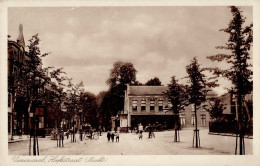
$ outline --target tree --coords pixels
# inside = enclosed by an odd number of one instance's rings
[[[180,141],[179,135],[178,134],[180,126],[179,113],[180,111],[185,109],[185,107],[187,104],[188,95],[187,94],[187,87],[178,83],[178,80],[176,80],[175,76],[173,76],[170,84],[168,84],[169,89],[167,92],[167,94],[172,105],[172,108],[174,115],[175,131],[174,142],[176,142]]]
[[[73,126],[74,124],[74,119],[75,115],[77,117],[77,121],[76,124],[79,124],[79,119],[80,113],[82,110],[82,96],[84,92],[84,85],[82,81],[79,83],[75,85],[72,83],[72,79],[68,79],[69,83],[68,84],[68,88],[67,92],[69,95],[69,97],[67,103],[68,103],[67,106],[68,114],[69,118],[73,120]],[[76,128],[78,129],[79,126],[75,126],[74,125],[73,130],[72,142],[76,142],[75,135]]]
[[[208,107],[204,107],[204,109],[206,109],[209,113],[211,118],[216,120],[222,118],[223,116],[224,105],[221,103],[221,100],[216,98],[217,99],[215,99],[213,104],[209,104],[211,105]]]
[[[196,148],[200,147],[199,146],[198,144],[199,136],[199,131],[197,127],[197,110],[198,106],[199,106],[206,101],[207,92],[209,91],[208,87],[214,87],[217,85],[213,82],[207,82],[206,77],[202,72],[205,70],[203,69],[201,69],[195,56],[191,62],[190,64],[186,66],[186,70],[188,74],[188,82],[190,85],[188,89],[189,100],[189,104],[193,104],[194,105],[195,117],[195,131],[194,129],[195,136],[195,140]]]
[[[62,102],[63,104],[66,100],[66,95],[67,95],[64,89],[66,85],[64,83],[67,79],[66,74],[67,73],[63,71],[63,68],[58,68],[50,72],[51,78],[54,79],[57,84],[52,84],[52,87],[55,92],[55,97],[53,96],[55,98],[55,102],[51,104],[57,109],[55,110],[51,109],[52,111],[56,111],[52,113],[54,114],[56,128],[60,128],[61,120],[62,122],[63,114],[61,108]]]
[[[112,114],[111,111],[110,106],[111,102],[110,104],[111,97],[109,92],[101,92],[98,96],[98,101],[102,100],[99,105],[99,112],[101,120],[101,125],[102,127],[106,127],[107,130],[110,125],[111,115]]]
[[[33,155],[39,155],[39,146],[38,142],[37,133],[38,129],[36,124],[37,122],[36,114],[35,112],[37,107],[38,107],[42,106],[42,102],[41,100],[44,95],[44,90],[43,92],[44,87],[50,80],[47,76],[45,70],[46,69],[42,69],[42,60],[41,58],[46,56],[50,53],[47,53],[41,54],[39,46],[40,38],[39,40],[38,34],[36,34],[29,40],[28,51],[25,51],[26,59],[25,57],[24,62],[20,67],[20,76],[17,81],[17,88],[26,93],[26,97],[28,104],[28,112],[32,112],[33,114],[32,128],[30,130],[30,135],[29,154],[31,154],[31,136],[33,136]]]
[[[239,154],[241,155],[245,154],[244,145],[244,128],[247,122],[246,123],[244,116],[246,111],[241,108],[243,108],[242,104],[244,99],[245,94],[247,94],[252,91],[253,82],[252,79],[252,71],[250,70],[251,64],[249,64],[250,57],[249,52],[251,48],[253,40],[253,24],[243,27],[243,23],[245,22],[245,18],[241,15],[241,11],[235,6],[230,7],[233,17],[230,21],[228,27],[220,30],[225,32],[229,34],[229,39],[225,46],[219,46],[215,48],[219,49],[223,49],[232,52],[229,54],[219,54],[212,56],[207,57],[212,61],[216,61],[220,62],[223,61],[227,62],[231,67],[227,69],[211,68],[208,69],[218,76],[222,76],[230,80],[233,84],[235,89],[235,93],[238,105],[238,126],[239,132],[238,130],[239,136]],[[237,153],[237,146],[236,151]]]
[[[161,86],[161,82],[158,77],[153,77],[155,78],[148,80],[150,81],[147,81],[145,85],[150,86]]]
[[[138,86],[143,86],[143,83],[139,82],[140,81],[136,81],[131,85]]]
[[[108,78],[107,83],[109,86],[110,87],[107,96],[109,100],[109,105],[108,109],[111,110],[111,116],[115,116],[118,112],[122,110],[124,106],[124,93],[126,89],[126,84],[130,84],[131,85],[135,83],[136,79],[136,72],[137,72],[132,63],[126,62],[120,62],[120,61],[114,63],[113,68],[111,71],[109,79]]]
[[[135,82],[136,80],[136,72],[137,72],[132,63],[127,62],[123,62],[119,61],[117,62],[115,62],[113,66],[113,69],[111,69],[110,76],[108,80],[107,79],[107,84],[110,85],[111,88],[114,87],[119,84],[125,85],[126,84],[131,84]]]
[[[84,123],[88,122],[87,123],[91,124],[92,127],[97,128],[98,128],[99,124],[98,119],[98,110],[97,97],[93,94],[89,92],[86,92],[82,94],[82,109],[83,119],[85,119]]]

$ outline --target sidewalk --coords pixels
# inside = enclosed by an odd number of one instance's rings
[[[19,141],[29,140],[30,136],[29,135],[25,135],[17,136],[18,135],[13,136],[13,138],[11,141],[11,137],[12,136],[8,135],[8,143],[21,142]]]
[[[235,137],[238,135],[236,134],[230,133],[226,133],[212,132],[208,132],[208,134],[213,135],[227,136]],[[253,139],[253,136],[249,135],[244,135],[244,138],[251,139]]]

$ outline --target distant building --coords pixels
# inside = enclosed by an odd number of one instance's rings
[[[150,124],[154,124],[158,122],[160,124],[166,124],[167,128],[172,129],[174,126],[174,118],[173,112],[171,109],[172,106],[170,102],[166,93],[169,87],[165,86],[133,86],[127,85],[127,89],[125,92],[124,111],[121,111],[119,116],[120,124],[120,128],[131,128],[136,127],[140,122],[144,127]],[[190,104],[186,109],[180,112],[180,121],[183,127],[186,126],[195,126],[195,116],[194,107]],[[200,107],[197,111],[198,126],[204,126],[208,127],[208,125],[210,118],[209,113],[205,110]]]
[[[227,119],[234,120],[238,118],[238,112],[237,114],[238,106],[237,102],[235,96],[235,95],[230,92],[228,93],[226,93],[220,96],[219,98],[224,106],[223,114]],[[253,110],[252,106],[253,96],[250,92],[250,94],[246,94],[242,103],[244,111],[245,110],[247,114],[247,116],[250,119],[254,118],[253,117]],[[251,101],[251,105],[250,103]]]

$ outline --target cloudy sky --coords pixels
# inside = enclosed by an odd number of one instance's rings
[[[137,80],[143,83],[152,78],[159,77],[163,84],[167,85],[173,75],[180,79],[187,76],[185,67],[193,57],[197,56],[200,64],[204,67],[226,65],[212,62],[205,57],[222,52],[214,47],[222,45],[228,40],[228,35],[218,30],[227,27],[232,16],[229,8],[225,6],[223,7],[89,7],[71,8],[67,7],[29,8],[8,8],[8,32],[12,40],[17,40],[19,29],[19,24],[23,24],[23,31],[26,43],[27,44],[31,36],[38,33],[41,40],[40,46],[42,53],[47,52],[51,52],[51,54],[43,59],[43,66],[63,67],[69,77],[73,78],[73,82],[77,83],[82,80],[85,85],[85,89],[95,94],[108,89],[106,82],[114,62],[119,61],[132,62],[137,71]],[[247,19],[245,24],[247,25],[252,22],[252,7],[240,7],[244,15]],[[231,86],[227,81],[221,80],[221,86],[215,90],[220,94],[224,92],[223,88]]]

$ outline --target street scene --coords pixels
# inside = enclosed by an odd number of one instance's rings
[[[64,147],[57,148],[57,141],[53,140],[49,137],[45,138],[39,138],[39,144],[43,147],[40,150],[40,155],[72,155],[70,154],[79,155],[227,155],[234,154],[235,138],[234,136],[230,136],[212,135],[208,134],[208,129],[205,128],[201,130],[200,134],[201,138],[201,147],[197,149],[192,147],[192,128],[188,128],[183,130],[180,134],[181,142],[175,143],[172,137],[174,135],[174,131],[156,132],[155,134],[155,138],[149,139],[147,132],[143,133],[143,139],[141,140],[139,139],[138,134],[130,133],[120,133],[120,138],[119,142],[114,141],[113,143],[107,141],[106,133],[102,133],[98,140],[87,140],[85,139],[82,141],[79,140],[79,135],[77,135],[77,142],[71,143],[71,140],[66,138],[64,140]],[[9,155],[28,155],[29,139],[27,138],[22,141],[9,144]],[[253,155],[253,139],[245,139],[245,143],[247,146],[246,150],[246,154]]]
[[[168,6],[141,7],[99,6],[91,7],[8,7],[8,97],[8,149],[8,155],[38,156],[45,155],[253,155],[253,62],[252,58],[253,38],[253,6]]]

